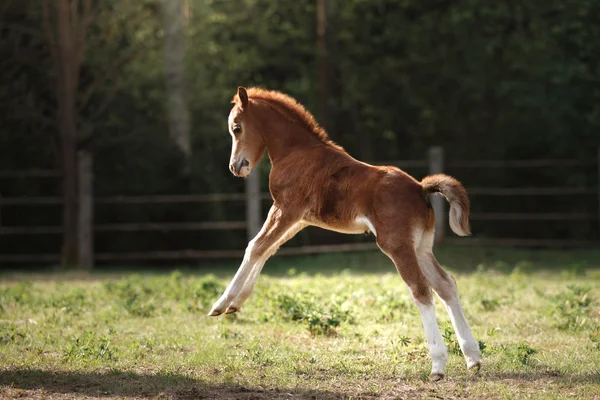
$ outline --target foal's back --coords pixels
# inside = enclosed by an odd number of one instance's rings
[[[296,151],[285,165],[274,165],[270,177],[270,188],[275,201],[305,210],[303,218],[307,223],[345,233],[360,233],[372,230],[382,219],[401,218],[407,222],[416,214],[426,221],[428,209],[421,184],[399,168],[387,166],[373,166],[357,160],[340,148],[321,143],[309,148]],[[405,212],[412,215],[404,217]]]

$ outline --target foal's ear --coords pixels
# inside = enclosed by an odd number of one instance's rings
[[[245,88],[240,86],[239,88],[238,86],[238,96],[240,100],[242,108],[246,108],[246,107],[248,104],[248,96],[247,92]]]

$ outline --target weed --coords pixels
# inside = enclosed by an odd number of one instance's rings
[[[93,331],[86,331],[81,335],[70,338],[64,353],[65,358],[75,360],[103,359],[108,360],[114,359],[114,357],[111,345],[111,340],[109,336],[99,336]]]
[[[483,355],[486,351],[487,347],[487,343],[481,340],[478,340],[478,345],[481,352]]]
[[[512,345],[505,344],[495,345],[486,352],[489,354],[503,354],[512,364],[526,365],[530,364],[531,360],[531,356],[537,353],[537,350],[533,349],[529,344],[524,342],[521,342],[516,344]],[[481,349],[481,343],[480,346]]]
[[[254,364],[262,366],[267,366],[275,364],[275,356],[277,352],[277,347],[272,352],[267,345],[266,347],[259,338],[255,338],[245,347],[245,357]]]
[[[520,261],[515,264],[515,265],[511,273],[512,274],[516,275],[517,274],[529,275],[533,272],[534,266],[531,262],[527,261]]]
[[[549,313],[553,318],[553,325],[562,330],[568,330],[574,332],[582,331],[592,326],[593,322],[590,317],[592,303],[594,299],[589,294],[591,288],[588,286],[568,285],[567,290],[552,296],[544,296],[550,301],[551,305],[549,309]]]
[[[530,361],[531,356],[538,352],[528,344],[523,342],[519,343],[508,351],[508,355],[509,355],[513,362],[517,362],[523,365],[527,365]]]
[[[375,302],[374,307],[376,311],[376,321],[382,321],[389,322],[397,319],[399,315],[408,312],[411,308],[411,306],[404,296],[398,290],[387,290],[377,296]]]
[[[397,334],[397,339],[391,338],[390,341],[390,348],[387,352],[391,358],[394,365],[400,363],[405,357],[406,348],[411,344],[411,339],[407,336],[401,334]]]
[[[489,312],[491,311],[495,311],[501,304],[499,300],[494,298],[485,298],[485,297],[480,299],[480,304],[482,309]]]
[[[78,288],[71,290],[63,290],[61,287],[60,290],[55,296],[51,296],[46,305],[61,310],[71,315],[78,316],[83,312],[87,302],[86,299],[86,294],[84,290],[80,288]]]
[[[116,282],[108,281],[104,283],[104,288],[108,294],[115,296],[119,299],[121,307],[127,311],[130,315],[138,317],[149,317],[153,316],[156,309],[151,296],[154,292],[153,288],[145,284],[139,275],[132,275],[131,277]]]
[[[513,271],[513,269],[510,264],[504,261],[499,260],[493,263],[491,268],[489,269],[504,273],[509,273]]]
[[[499,331],[500,333],[500,328],[496,327],[494,327],[486,331],[486,334],[491,337],[494,337]]]
[[[594,330],[590,333],[589,338],[594,345],[594,347],[598,350],[600,350],[600,324],[596,326]]]
[[[0,290],[0,312],[6,309],[13,304],[20,305],[24,305],[30,303],[32,299],[32,295],[31,291],[32,287],[32,282],[28,281],[24,281],[14,285],[5,287]]]
[[[398,344],[403,347],[407,347],[411,342],[411,339],[407,336],[399,334],[398,335]]]
[[[306,300],[302,296],[286,294],[280,294],[282,295],[277,295],[276,300],[285,320],[294,321],[300,321],[304,319],[307,312],[308,305]]]
[[[344,319],[344,315],[335,312],[330,313],[318,311],[314,311],[309,313],[306,317],[308,324],[308,328],[312,335],[332,335],[336,333],[336,328],[340,326],[341,323]]]
[[[8,323],[4,323],[0,323],[0,344],[15,345],[13,344],[23,343],[27,336],[26,332],[18,328],[14,324]]]
[[[324,301],[308,293],[304,292],[297,294],[282,294],[277,296],[275,300],[278,305],[284,319],[289,321],[306,322],[308,330],[314,335],[334,335],[340,324],[351,320],[350,310],[344,309],[341,304],[335,300],[327,304],[322,304]]]
[[[441,330],[442,336],[448,348],[449,353],[452,354],[460,355],[461,351],[460,346],[456,338],[455,331],[450,323],[447,323],[442,326]]]
[[[243,338],[243,334],[240,333],[232,330],[224,326],[219,329],[219,338],[226,339],[239,339]]]
[[[202,279],[197,282],[197,284],[192,286],[193,290],[193,298],[205,307],[211,305],[222,293],[225,289],[225,285],[213,275],[208,275]]]
[[[583,261],[585,262],[574,263],[570,265],[569,265],[567,269],[562,271],[561,274],[564,278],[570,279],[578,277],[585,276],[585,275],[587,268],[587,262]]]

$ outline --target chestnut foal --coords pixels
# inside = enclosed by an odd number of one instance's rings
[[[443,377],[448,354],[437,324],[431,289],[435,291],[447,309],[468,367],[478,370],[480,366],[480,349],[466,321],[459,298],[455,281],[438,263],[432,252],[434,232],[434,214],[428,198],[431,193],[441,193],[450,203],[449,225],[455,233],[462,236],[469,235],[469,202],[465,188],[454,178],[442,174],[425,177],[420,183],[398,168],[374,166],[356,160],[331,141],[309,112],[293,99],[283,93],[255,88],[245,89],[240,87],[233,99],[234,105],[229,115],[228,124],[233,143],[229,168],[235,176],[246,177],[267,150],[272,165],[269,182],[270,191],[274,201],[262,229],[248,245],[241,266],[224,293],[212,307],[209,316],[237,312],[250,295],[266,260],[284,243],[306,226],[312,225],[343,233],[356,234],[370,231],[375,235],[378,246],[393,262],[408,287],[420,313],[432,361],[431,380],[437,380]]]

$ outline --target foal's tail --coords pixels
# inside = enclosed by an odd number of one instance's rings
[[[427,197],[433,193],[440,193],[447,199],[450,204],[449,222],[452,230],[459,236],[467,236],[471,234],[469,223],[470,205],[467,193],[463,185],[457,180],[447,175],[441,174],[434,175],[425,177],[421,182],[425,196]]]

